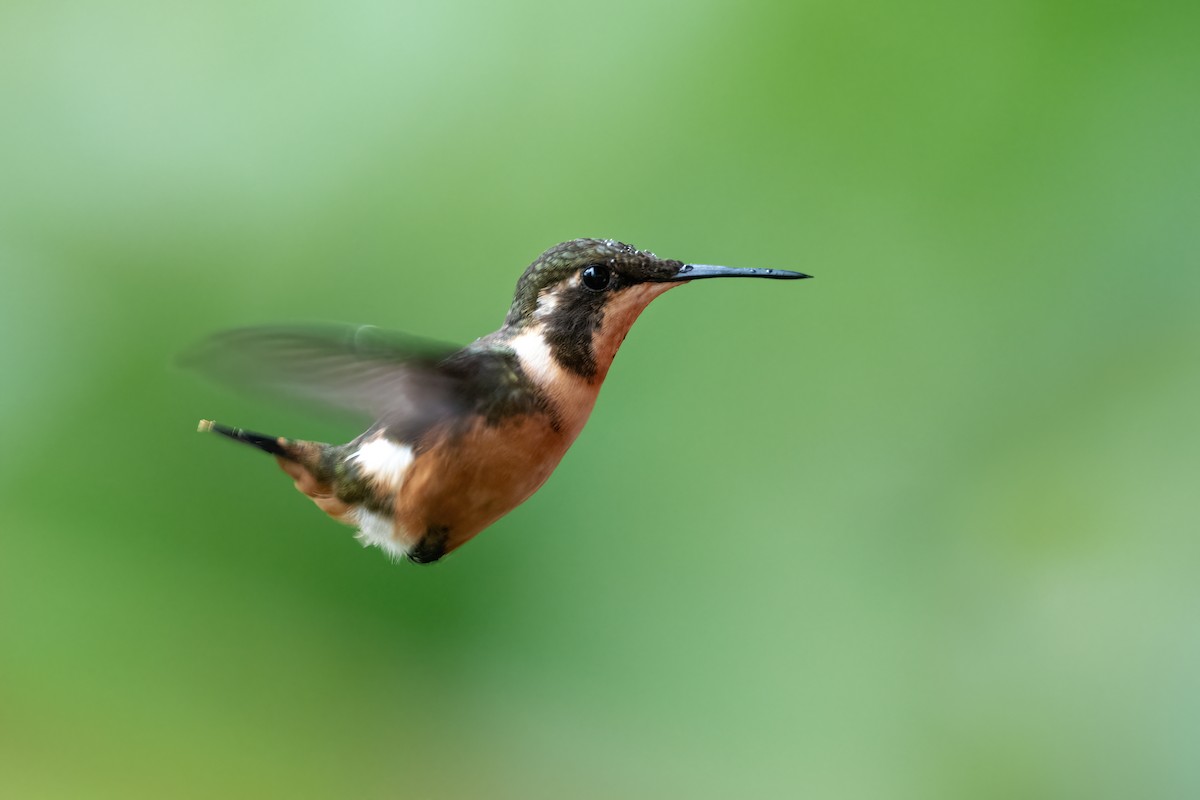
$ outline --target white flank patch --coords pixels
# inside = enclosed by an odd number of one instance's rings
[[[364,547],[376,546],[395,559],[400,559],[406,555],[407,549],[397,542],[394,535],[395,527],[393,520],[361,507],[356,510],[356,520],[360,530],[355,537]]]
[[[381,436],[363,444],[350,458],[358,464],[360,470],[388,488],[395,490],[399,488],[406,472],[414,457],[410,447],[393,442]]]

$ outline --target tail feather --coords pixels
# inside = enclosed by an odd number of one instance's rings
[[[289,440],[279,437],[273,437],[263,434],[223,425],[210,420],[201,420],[198,427],[198,432],[213,432],[277,456],[291,460],[296,460],[296,455],[291,451]]]
[[[197,429],[201,432],[212,432],[251,446],[273,455],[284,472],[293,479],[298,490],[312,499],[316,505],[335,519],[350,524],[357,524],[357,517],[353,514],[355,505],[339,496],[337,489],[336,461],[341,448],[318,442],[276,437],[219,424],[209,420],[202,420]]]

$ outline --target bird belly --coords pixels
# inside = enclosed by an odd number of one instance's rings
[[[548,417],[540,414],[506,418],[490,423],[482,418],[472,422],[467,429],[454,435],[433,438],[439,443],[416,456],[396,496],[395,517],[397,529],[410,532],[417,537],[433,537],[439,552],[432,553],[432,560],[457,548],[527,499],[544,484],[567,450],[574,436],[555,429]]]

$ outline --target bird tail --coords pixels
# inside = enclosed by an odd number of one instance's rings
[[[198,432],[212,432],[251,446],[273,455],[290,460],[299,460],[295,447],[297,443],[282,437],[274,437],[238,428],[226,426],[210,420],[201,420],[198,427]]]
[[[275,437],[239,428],[227,426],[208,420],[200,420],[198,432],[212,432],[255,448],[275,456],[284,470],[295,477],[295,466],[303,467],[318,483],[328,483],[333,477],[333,465],[329,457],[336,454],[336,448],[322,442]]]
[[[209,420],[201,420],[198,432],[212,432],[253,447],[275,456],[280,467],[294,480],[297,489],[308,496],[324,511],[340,521],[353,523],[352,506],[338,496],[337,486],[336,461],[341,448],[318,442],[276,437],[219,424]]]

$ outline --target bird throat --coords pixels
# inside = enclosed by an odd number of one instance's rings
[[[534,316],[507,342],[518,356],[523,371],[552,403],[557,416],[573,434],[577,434],[590,414],[601,385],[623,340],[641,312],[656,297],[677,283],[646,283],[632,286],[611,294],[569,291],[574,287],[560,288],[542,293]]]
[[[589,291],[575,282],[564,282],[540,294],[529,330],[538,332],[545,342],[551,355],[559,366],[590,382],[602,383],[621,344],[639,315],[654,298],[678,284],[666,283],[640,283],[610,293]]]

